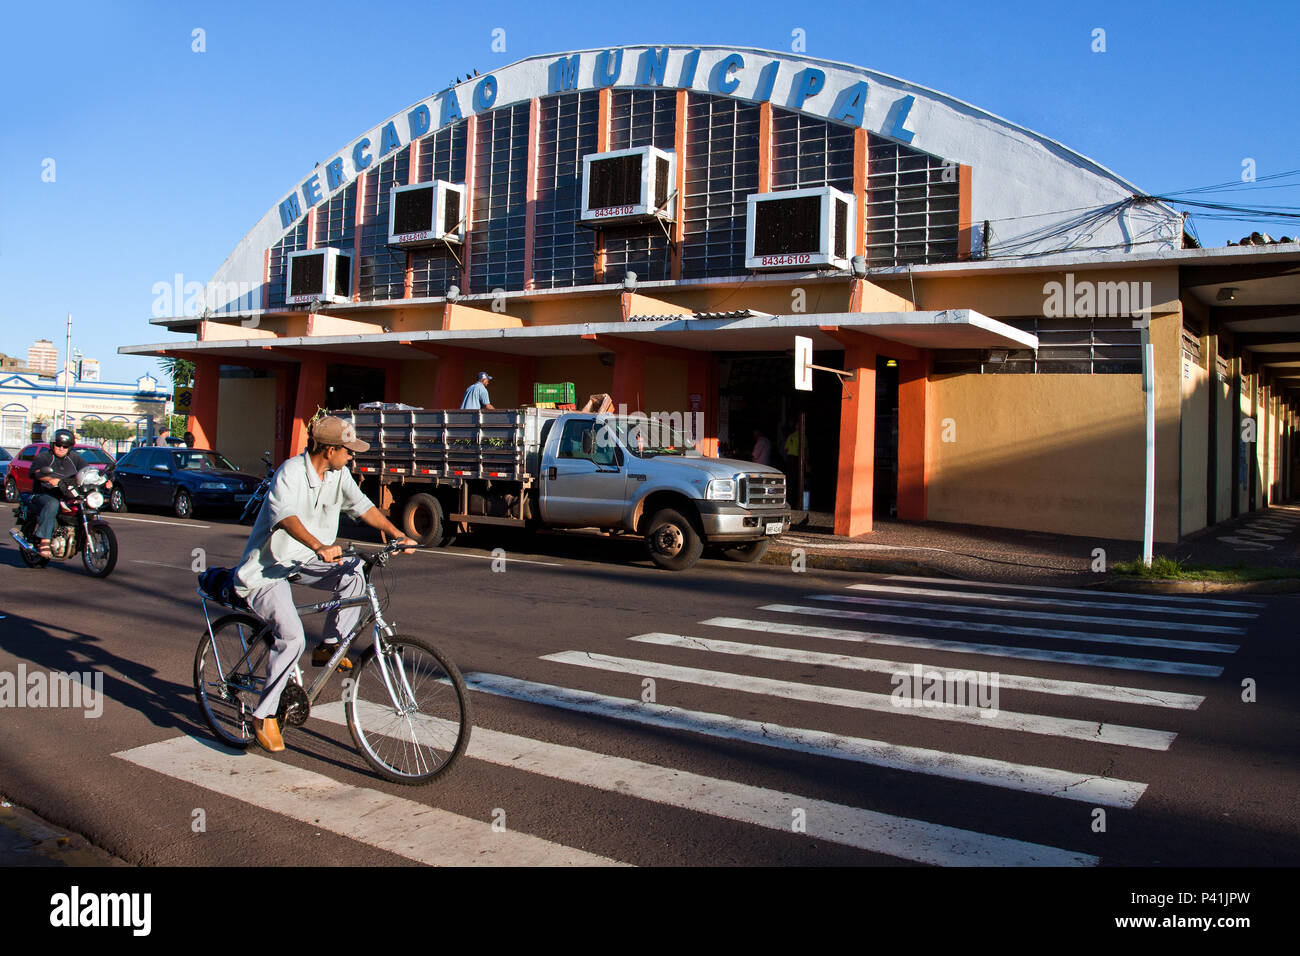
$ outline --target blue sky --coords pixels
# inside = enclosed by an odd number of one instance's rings
[[[75,347],[103,362],[104,378],[121,382],[158,369],[153,361],[116,355],[116,346],[166,340],[168,334],[148,325],[156,283],[180,275],[205,282],[252,225],[308,170],[378,121],[474,69],[485,72],[532,54],[611,45],[719,43],[789,51],[792,29],[805,30],[808,55],[865,66],[945,92],[1063,142],[1153,193],[1240,180],[1243,159],[1254,159],[1258,178],[1300,167],[1300,90],[1291,78],[1300,45],[1300,5],[1174,2],[1061,4],[867,3],[520,3],[315,2],[83,3],[11,5],[0,41],[0,73],[6,93],[0,141],[0,352],[22,356],[38,336],[63,344],[66,313],[73,313]],[[1264,182],[1232,196],[1234,202],[1300,206],[1300,185],[1274,189]],[[1195,225],[1207,246],[1250,233],[1251,224],[1202,220]],[[506,52],[491,52],[492,29],[506,30]],[[206,53],[191,52],[193,28],[206,31]],[[1096,28],[1105,30],[1106,52],[1091,51]],[[54,182],[41,181],[47,157],[54,160]],[[1274,237],[1300,229],[1264,226]]]

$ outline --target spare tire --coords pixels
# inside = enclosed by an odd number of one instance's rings
[[[407,536],[417,541],[421,547],[446,547],[455,541],[455,534],[447,534],[447,524],[443,507],[436,497],[426,493],[418,493],[407,499],[402,508],[401,527]]]

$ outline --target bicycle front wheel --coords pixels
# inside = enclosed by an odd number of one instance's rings
[[[253,711],[260,696],[264,682],[253,669],[264,661],[266,650],[257,647],[246,657],[246,652],[264,626],[263,622],[249,615],[230,614],[212,623],[211,632],[203,631],[194,662],[194,686],[199,707],[205,721],[220,741],[233,748],[245,749],[253,742]]]
[[[462,676],[453,663],[426,641],[400,635],[390,639],[380,637],[364,656],[344,698],[349,732],[366,762],[387,780],[408,785],[424,784],[446,773],[468,746],[471,728],[468,695]]]

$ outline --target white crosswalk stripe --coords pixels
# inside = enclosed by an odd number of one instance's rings
[[[1061,594],[1077,597],[1083,594],[1105,594],[1109,597],[1116,597],[1115,592],[1086,592],[1076,588],[1054,587],[1038,585],[1028,585],[999,582],[992,584],[955,579],[899,575],[885,575],[882,580],[926,584],[932,586],[939,584],[952,585],[954,594],[983,589],[998,589],[1022,592],[1049,594]],[[1180,596],[1123,593],[1123,598],[1128,601],[1157,603],[1174,607],[1178,606],[1193,607],[1204,605],[1247,608],[1264,608],[1264,603],[1232,599],[1192,598]]]
[[[516,699],[638,723],[899,770],[904,770],[1013,790],[1119,808],[1132,808],[1145,791],[1146,784],[1088,773],[1080,773],[847,736],[627,699],[486,673],[465,674],[470,688]]]
[[[997,645],[905,635],[899,635],[787,623],[779,623],[727,617],[714,617],[700,623],[711,626],[831,640],[868,643],[989,656],[1085,665],[1111,668],[1218,678],[1224,670],[1219,666],[1184,662],[1094,654],[1027,647]]]
[[[584,652],[572,651],[546,655],[540,659],[629,674],[819,703],[929,719],[965,723],[990,729],[1015,731],[1060,737],[1082,741],[1167,751],[1176,734],[1164,731],[971,706],[926,707],[909,697],[909,706],[902,706],[892,695],[706,670]]]
[[[1122,610],[1134,613],[1194,615],[1200,617],[1214,617],[1248,619],[1258,618],[1258,614],[1253,612],[1209,609],[1198,606],[1155,606],[1127,601],[1091,600],[1073,600],[1065,598],[1041,598],[1022,595],[1005,595],[988,592],[966,591],[955,591],[946,589],[870,584],[858,583],[847,587],[855,592],[888,593],[924,597],[955,598],[959,600],[1033,606],[1070,607],[1100,610]]]
[[[1007,626],[988,623],[950,620],[935,620],[918,617],[843,610],[835,608],[773,604],[762,606],[760,610],[868,621],[880,623],[890,623],[1047,638],[1053,640],[1060,640],[1123,644],[1228,654],[1237,652],[1239,645],[1231,644],[1189,641],[1111,633],[1100,633],[1017,626]]]
[[[508,768],[784,832],[791,832],[792,812],[802,810],[807,836],[920,863],[951,866],[1091,866],[1100,862],[1095,856],[1022,841],[918,821],[782,791],[773,790],[478,727],[473,733],[467,756]],[[313,716],[345,726],[344,706],[338,702],[314,709]]]
[[[630,637],[631,641],[799,663],[805,663],[846,669],[895,674],[909,670],[913,663],[875,659],[717,640],[656,632]],[[1030,677],[999,673],[1000,688],[1182,709],[1196,709],[1204,700],[1204,696],[1160,691],[1147,689]]]
[[[119,758],[158,772],[425,864],[444,866],[512,865],[563,866],[620,865],[616,861],[511,830],[494,830],[490,821],[476,820],[367,788],[346,785],[320,773],[301,769],[249,752],[236,752],[186,735],[115,754]]]

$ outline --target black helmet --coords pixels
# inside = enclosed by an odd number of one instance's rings
[[[75,443],[75,436],[71,430],[65,428],[61,428],[55,431],[51,441],[51,445],[70,449],[74,447]]]

